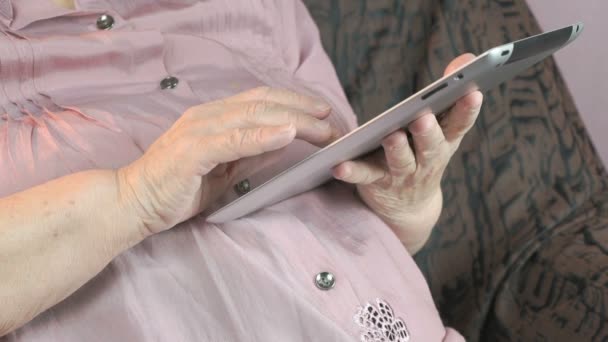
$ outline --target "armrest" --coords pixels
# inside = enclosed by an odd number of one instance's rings
[[[543,240],[539,240],[531,251],[518,261],[506,275],[501,285],[497,290],[481,335],[481,341],[529,341],[542,339],[548,341],[585,341],[600,340],[608,336],[608,257],[608,191],[593,197],[570,217],[552,230],[552,234]]]

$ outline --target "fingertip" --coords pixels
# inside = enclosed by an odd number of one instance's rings
[[[340,180],[344,180],[348,178],[351,174],[352,173],[352,169],[348,162],[344,162],[333,168],[332,173],[334,177]]]
[[[457,57],[450,62],[446,68],[444,74],[445,75],[449,74],[453,72],[465,64],[469,62],[474,59],[475,59],[475,55],[471,53],[466,53]]]
[[[456,58],[463,60],[461,61],[467,61],[467,62],[472,60],[475,59],[476,55],[472,53],[468,52],[463,54]]]

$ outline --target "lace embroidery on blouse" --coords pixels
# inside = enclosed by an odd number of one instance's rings
[[[396,317],[391,307],[383,299],[376,299],[376,307],[372,304],[368,303],[363,307],[359,307],[357,312],[354,317],[355,322],[362,330],[360,338],[361,342],[406,342],[410,341],[410,334],[404,322],[401,318]]]

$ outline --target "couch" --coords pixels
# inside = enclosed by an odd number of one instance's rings
[[[606,173],[587,134],[568,90],[553,59],[547,59],[508,82],[486,93],[482,111],[476,124],[451,162],[442,182],[445,197],[444,210],[428,244],[415,258],[425,275],[445,324],[456,328],[470,341],[608,341],[608,197]],[[525,1],[498,0],[304,0],[317,24],[325,47],[335,66],[344,89],[362,123],[438,78],[449,61],[464,52],[480,53],[493,46],[541,32]]]

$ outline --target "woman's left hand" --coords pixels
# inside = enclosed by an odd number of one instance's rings
[[[474,92],[460,99],[439,122],[434,114],[427,114],[417,119],[407,127],[412,137],[413,146],[409,143],[406,131],[400,130],[389,135],[382,142],[383,149],[363,159],[344,162],[334,168],[334,177],[348,183],[356,184],[358,192],[363,201],[382,219],[390,226],[412,255],[423,247],[439,217],[443,201],[440,183],[444,171],[450,159],[457,149],[463,137],[473,125],[479,113],[483,97],[480,92]],[[452,61],[445,70],[446,75],[475,57],[470,54],[465,54]]]

